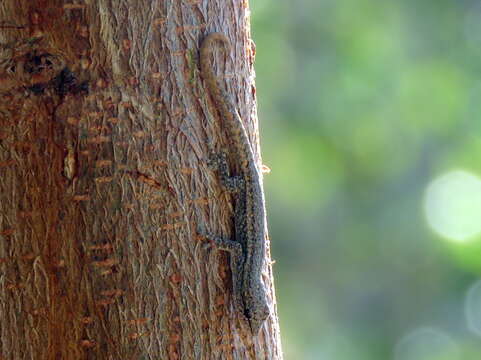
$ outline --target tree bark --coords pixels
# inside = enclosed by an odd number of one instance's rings
[[[206,159],[210,149],[228,149],[229,143],[199,75],[198,48],[205,35],[214,31],[225,33],[233,44],[231,54],[216,59],[218,75],[225,74],[225,85],[237,105],[259,159],[253,63],[254,51],[250,37],[247,1],[197,0],[93,0],[3,0],[0,6],[0,138],[0,359],[281,359],[280,341],[268,246],[264,281],[270,291],[271,315],[256,337],[234,312],[228,255],[211,247],[196,233],[197,223],[225,237],[232,235],[232,199],[220,186],[215,174],[207,168]]]

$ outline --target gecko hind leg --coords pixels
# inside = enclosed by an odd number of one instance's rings
[[[229,170],[227,161],[227,157],[225,153],[220,153],[211,155],[208,161],[208,166],[213,170],[218,171],[220,180],[224,188],[225,188],[230,192],[237,192],[245,186],[245,182],[243,176],[231,176]]]
[[[239,313],[244,314],[244,304],[242,298],[242,271],[244,263],[244,256],[241,244],[238,242],[220,237],[199,228],[197,232],[209,240],[214,244],[216,249],[226,251],[230,254],[230,264],[232,275],[233,301],[235,310]]]

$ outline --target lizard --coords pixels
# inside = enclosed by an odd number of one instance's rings
[[[217,77],[214,73],[211,59],[217,43],[226,54],[230,49],[230,42],[225,35],[218,33],[211,33],[203,41],[200,48],[200,59],[201,75],[229,137],[231,155],[236,158],[238,174],[231,176],[225,153],[211,156],[208,163],[212,168],[218,171],[221,183],[224,187],[234,195],[234,240],[225,239],[210,233],[202,233],[206,238],[214,243],[218,249],[230,252],[230,264],[232,275],[234,308],[248,321],[253,334],[257,335],[264,322],[270,314],[265,286],[262,280],[266,242],[265,233],[265,203],[260,174],[249,139],[241,118],[226,92],[219,86]]]

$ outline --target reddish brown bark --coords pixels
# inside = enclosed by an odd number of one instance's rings
[[[0,358],[11,359],[281,359],[276,308],[258,337],[253,337],[234,312],[231,303],[230,271],[224,253],[210,249],[195,231],[198,222],[227,237],[231,232],[231,199],[222,191],[214,174],[207,168],[205,160],[210,146],[219,149],[228,145],[219,122],[212,110],[198,72],[197,58],[200,41],[210,31],[222,31],[234,42],[234,52],[223,62],[219,57],[219,73],[227,72],[226,82],[252,137],[257,144],[255,91],[252,75],[253,51],[251,47],[246,3],[217,1],[185,1],[117,0],[79,1],[4,0],[0,6],[0,39],[3,44],[0,62]],[[273,284],[270,265],[264,282]]]

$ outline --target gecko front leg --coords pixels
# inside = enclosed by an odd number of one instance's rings
[[[208,161],[208,165],[213,171],[217,171],[222,185],[226,190],[232,193],[237,193],[245,188],[245,182],[243,176],[231,176],[227,162],[226,155],[224,152],[219,152],[221,153],[211,154]]]

